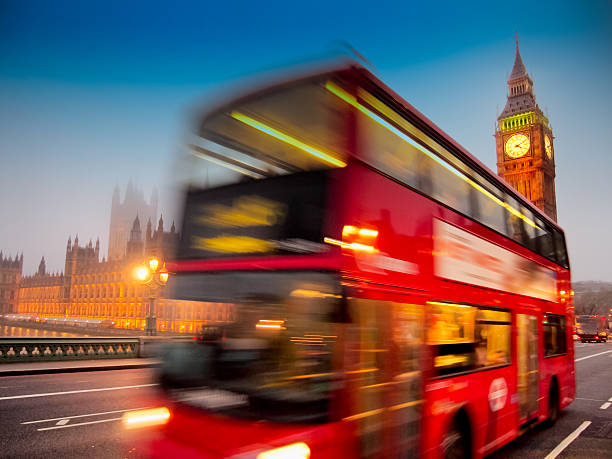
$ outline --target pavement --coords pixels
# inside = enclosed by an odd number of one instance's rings
[[[0,364],[0,377],[5,376],[34,375],[39,374],[70,373],[89,371],[105,371],[154,367],[159,365],[158,360],[150,358],[134,358],[132,359],[116,359],[94,360],[62,361],[31,362],[23,363],[4,363]]]

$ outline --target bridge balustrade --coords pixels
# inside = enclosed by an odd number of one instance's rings
[[[74,360],[102,359],[135,358],[140,356],[140,340],[136,338],[103,338],[77,337],[55,338],[35,337],[33,338],[0,338],[0,364],[7,363],[22,362],[45,361]]]

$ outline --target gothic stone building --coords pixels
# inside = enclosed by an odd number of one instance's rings
[[[108,260],[117,260],[123,258],[130,235],[130,230],[135,216],[137,215],[144,220],[155,221],[157,217],[158,197],[158,193],[156,188],[153,189],[149,203],[146,202],[143,191],[133,185],[131,181],[127,185],[126,193],[122,202],[119,187],[115,187],[112,198],[110,223],[109,232],[109,237]]]
[[[0,314],[15,312],[18,299],[19,284],[21,279],[23,262],[23,253],[20,257],[16,256],[13,258],[4,256],[2,252],[0,252]]]
[[[495,131],[498,174],[551,218],[556,221],[557,217],[555,186],[555,161],[552,129],[547,118],[536,102],[532,80],[528,74],[521,58],[517,40],[515,61],[508,82],[507,102],[497,121],[497,127]]]
[[[143,330],[148,312],[148,288],[135,281],[133,275],[134,267],[151,255],[166,259],[179,239],[173,223],[169,232],[164,230],[162,217],[154,231],[149,219],[144,237],[140,225],[140,220],[137,216],[133,223],[123,256],[118,259],[100,259],[99,241],[95,245],[91,242],[81,247],[77,236],[73,243],[69,237],[66,249],[65,271],[61,274],[50,274],[46,272],[44,258],[36,275],[24,277],[20,285],[19,300],[16,312],[24,314],[35,314],[42,317],[68,317],[106,319],[114,321],[116,327]],[[206,323],[222,320],[229,313],[222,305],[191,301],[182,301],[160,298],[156,304],[157,327],[159,331],[192,333]]]

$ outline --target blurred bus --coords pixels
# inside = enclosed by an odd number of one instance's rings
[[[175,298],[227,304],[227,316],[206,318],[207,324],[194,342],[169,347],[159,376],[169,408],[165,415],[143,414],[142,423],[163,423],[162,436],[150,446],[153,457],[444,457],[481,457],[501,447],[535,423],[554,419],[576,397],[569,265],[563,230],[362,66],[349,62],[334,68],[299,75],[238,96],[201,115],[185,169],[191,174],[186,187],[181,243],[172,275]],[[136,413],[130,425],[140,424]]]
[[[606,342],[608,337],[609,330],[607,321],[605,316],[593,315],[581,315],[576,317],[576,333],[579,337],[581,342]]]

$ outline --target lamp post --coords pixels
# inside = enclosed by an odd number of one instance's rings
[[[145,335],[152,336],[156,335],[156,327],[155,302],[160,290],[165,286],[168,280],[169,274],[165,267],[165,264],[161,264],[159,259],[153,257],[149,259],[147,263],[137,266],[134,271],[134,276],[141,284],[149,287],[149,302],[148,315],[146,316]]]

